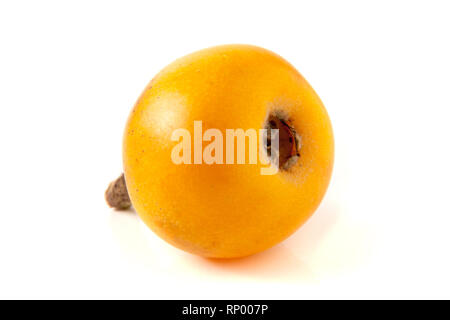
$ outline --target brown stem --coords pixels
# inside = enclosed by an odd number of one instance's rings
[[[110,183],[105,193],[105,200],[109,206],[118,210],[125,210],[131,207],[131,202],[128,194],[124,176],[122,172],[121,176],[114,181]]]

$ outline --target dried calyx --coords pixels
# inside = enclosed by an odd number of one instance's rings
[[[267,120],[265,127],[267,130],[267,135],[266,150],[269,158],[273,164],[278,165],[281,170],[287,170],[296,164],[300,156],[300,137],[292,126],[282,116],[274,114],[270,114]],[[279,139],[279,143],[278,154],[275,154],[271,144],[271,129],[278,129]]]

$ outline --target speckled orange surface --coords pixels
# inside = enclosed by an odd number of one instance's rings
[[[125,176],[132,203],[141,218],[155,233],[176,247],[201,256],[220,258],[242,257],[264,250],[280,242],[300,227],[313,213],[322,199],[328,186],[333,166],[334,146],[331,124],[323,104],[312,88],[293,66],[276,54],[258,47],[245,45],[225,45],[199,51],[177,60],[162,70],[148,85],[134,107],[126,125],[123,146],[123,159]],[[260,175],[261,164],[195,164],[174,164],[171,159],[171,150],[178,143],[171,140],[171,133],[178,128],[185,128],[192,132],[195,120],[203,120],[203,132],[209,128],[226,129],[261,129],[270,113],[282,113],[301,138],[300,157],[296,164],[287,171],[281,171],[274,175]]]

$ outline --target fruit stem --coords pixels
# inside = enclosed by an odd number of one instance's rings
[[[113,208],[117,210],[125,210],[130,208],[131,204],[126,185],[125,180],[123,172],[120,177],[110,183],[105,193],[105,199],[108,205]]]

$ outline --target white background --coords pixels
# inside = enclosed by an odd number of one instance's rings
[[[450,7],[447,1],[290,1],[190,1],[166,1],[0,1],[0,137],[1,141],[0,224],[0,298],[290,298],[450,298],[450,211],[448,182],[450,178]],[[336,158],[333,179],[325,199],[315,214],[298,232],[278,246],[249,258],[224,262],[215,262],[187,254],[166,244],[145,227],[133,212],[115,212],[105,205],[103,195],[107,183],[121,173],[121,143],[123,130],[128,113],[144,87],[159,70],[176,58],[205,47],[228,43],[245,43],[258,45],[275,51],[293,64],[313,86],[327,107],[335,130]]]

